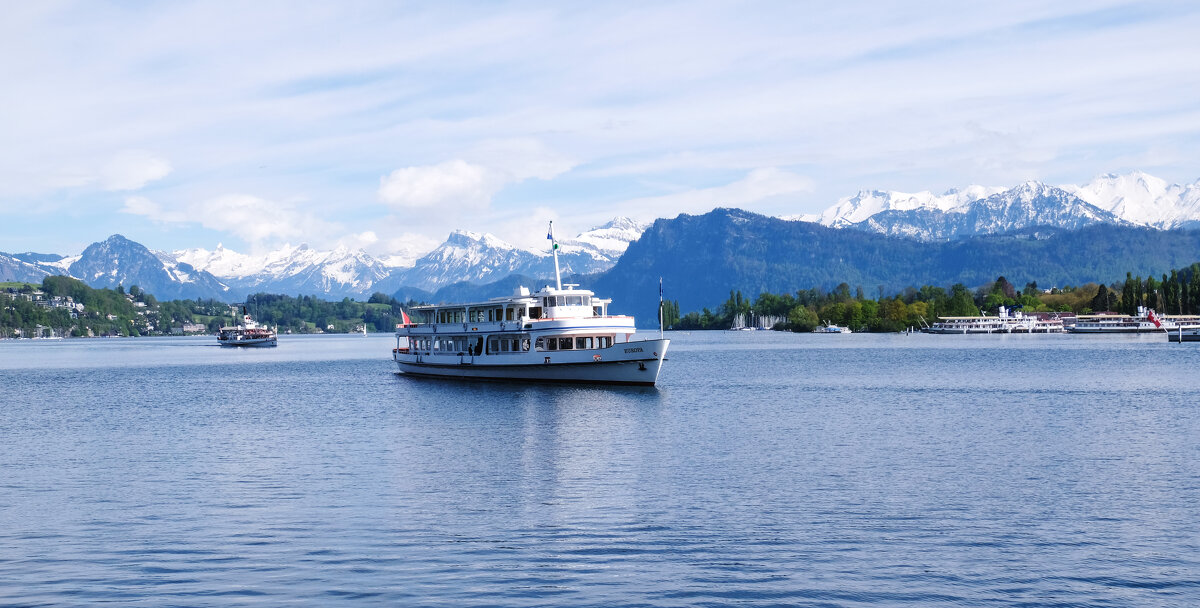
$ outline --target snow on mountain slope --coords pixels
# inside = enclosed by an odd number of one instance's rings
[[[630,243],[638,239],[648,226],[626,217],[619,217],[605,224],[582,233],[566,243],[588,246],[615,259],[623,253]]]
[[[331,251],[316,250],[305,244],[284,246],[261,256],[246,255],[218,246],[216,250],[194,249],[176,251],[163,256],[211,273],[241,292],[266,291],[285,293],[316,293],[337,297],[369,295],[375,291],[394,291],[399,285],[431,290],[459,281],[488,282],[516,273],[543,277],[553,271],[549,250],[539,251],[519,248],[492,235],[460,230],[452,233],[442,245],[415,259],[410,251],[380,259],[361,251],[340,247]],[[597,272],[609,268],[630,243],[639,237],[646,227],[628,218],[619,218],[572,238],[560,240],[560,262],[564,274]]]
[[[431,291],[458,282],[486,283],[514,274],[542,277],[553,277],[553,264],[549,247],[542,250],[521,249],[492,235],[465,231],[454,231],[443,245],[416,261],[412,268],[399,271],[397,279],[399,284]],[[612,221],[583,233],[574,238],[559,240],[559,263],[563,275],[596,273],[610,268],[631,243],[639,237],[646,227],[628,218],[618,218]]]
[[[906,211],[891,210],[880,212],[852,227],[891,236],[901,236],[926,241],[952,239],[988,234],[997,234],[1041,226],[1051,226],[1073,230],[1096,223],[1127,224],[1108,212],[1089,204],[1065,190],[1035,182],[1028,182],[1019,186],[946,211],[925,208]]]
[[[195,268],[185,262],[180,262],[161,252],[152,252],[144,246],[119,235],[113,235],[104,241],[91,244],[78,257],[68,258],[72,260],[67,269],[68,274],[81,280],[94,287],[137,286],[162,299],[193,298],[224,298],[228,296],[228,287],[211,274]]]
[[[1068,186],[1064,188],[1084,200],[1132,223],[1160,228],[1168,228],[1190,219],[1185,209],[1181,204],[1185,186],[1169,184],[1164,180],[1139,171],[1123,174],[1105,174],[1082,186]]]
[[[1082,186],[1072,185],[1053,187],[1033,182],[1007,188],[972,186],[937,196],[926,191],[913,194],[890,191],[862,191],[854,196],[841,199],[818,216],[794,216],[783,219],[814,220],[831,227],[853,227],[880,233],[924,239],[969,235],[977,222],[980,233],[997,233],[1029,226],[1031,221],[1066,228],[1097,222],[1127,223],[1165,229],[1200,223],[1200,181],[1187,185],[1168,184],[1165,180],[1137,171],[1126,174],[1105,174]],[[973,220],[953,219],[944,214],[973,214]],[[980,202],[990,200],[991,210]]]
[[[166,255],[178,262],[186,263],[196,268],[207,271],[215,276],[226,278],[241,278],[261,272],[265,260],[223,248],[223,244],[218,244],[217,248],[211,251],[201,248],[174,251]]]
[[[819,216],[819,223],[833,227],[843,227],[859,223],[876,214],[885,211],[905,211],[925,209],[947,212],[1004,190],[1001,188],[973,185],[960,189],[953,189],[941,195],[935,195],[928,191],[913,193],[907,193],[892,191],[861,191],[854,196],[841,199]]]

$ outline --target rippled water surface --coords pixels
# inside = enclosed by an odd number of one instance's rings
[[[220,350],[207,338],[0,342],[0,605],[299,605],[702,606],[1197,606],[1200,601],[1200,344],[1168,345],[1162,336],[906,336],[677,333],[657,389],[613,389],[418,380],[394,375],[388,336],[281,337],[278,349]]]

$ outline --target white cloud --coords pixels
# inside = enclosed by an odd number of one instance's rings
[[[519,182],[529,179],[550,180],[572,169],[577,163],[554,151],[542,142],[532,138],[514,138],[501,140],[490,140],[482,142],[467,155],[480,164],[505,174],[510,182]]]
[[[172,170],[172,166],[167,160],[139,151],[127,151],[118,154],[103,167],[100,173],[100,182],[104,189],[111,191],[134,190],[140,189],[150,182],[166,177]]]
[[[486,207],[495,193],[503,184],[503,180],[497,175],[483,167],[460,160],[453,160],[436,165],[401,168],[380,179],[379,198],[394,207],[410,209],[435,208],[446,206],[461,210]]]
[[[686,190],[665,195],[633,199],[617,205],[623,215],[649,220],[659,217],[669,217],[679,213],[702,213],[717,207],[740,207],[752,210],[766,211],[764,207],[777,204],[797,195],[812,191],[815,183],[810,178],[776,168],[760,168],[749,172],[744,178],[722,186]]]
[[[416,166],[397,169],[380,179],[379,199],[399,209],[428,209],[479,210],[489,206],[494,196],[506,186],[531,179],[550,180],[571,169],[575,163],[551,150],[539,141],[527,137],[503,140],[489,140],[477,145],[465,155],[472,161],[457,159],[434,165]]]
[[[290,203],[269,200],[248,194],[228,194],[167,208],[143,196],[127,197],[121,212],[145,217],[156,222],[170,224],[194,224],[235,235],[256,248],[266,243],[289,239],[317,240],[309,238],[336,232],[339,226],[325,221],[308,212],[300,210]],[[364,234],[354,237],[360,240],[368,237]],[[331,240],[326,237],[320,241]]]
[[[305,236],[306,230],[322,223],[310,216],[298,212],[290,205],[245,194],[229,194],[204,201],[192,208],[193,220],[206,227],[231,233],[251,243],[260,243],[268,240],[293,238]]]
[[[154,185],[157,210],[144,200],[125,201],[125,212],[181,224],[179,212],[201,225],[194,206],[169,203],[231,192],[265,192],[278,199],[325,201],[332,207],[283,210],[319,227],[326,216],[353,227],[344,232],[378,231],[380,248],[395,235],[377,227],[384,215],[395,211],[409,221],[402,232],[444,236],[448,227],[482,230],[532,207],[554,208],[566,222],[590,213],[673,214],[723,204],[768,205],[774,189],[796,199],[787,212],[817,211],[863,187],[917,190],[1054,175],[1059,182],[1087,178],[1135,162],[1171,181],[1194,181],[1200,148],[1199,7],[1184,3],[1130,3],[1124,0],[1064,0],[1060,2],[803,4],[769,1],[752,12],[735,3],[601,4],[567,8],[555,4],[431,5],[420,8],[369,0],[348,11],[332,4],[298,11],[270,2],[241,5],[216,0],[203,3],[156,3],[133,10],[106,3],[30,4],[12,8],[0,24],[6,92],[0,99],[0,130],[13,145],[0,146],[0,221],[50,207],[111,208],[114,196]],[[9,247],[52,248],[57,241],[86,242],[121,228],[115,219],[94,214],[44,235],[31,235]],[[808,191],[783,175],[747,174],[760,166],[821,177]],[[969,126],[1004,134],[1003,141],[974,137]],[[713,188],[713,176],[745,175],[748,179]],[[170,238],[211,238],[212,234],[180,232]],[[267,235],[290,231],[267,220]]]
[[[379,242],[379,236],[373,231],[369,230],[359,233],[346,235],[337,240],[338,246],[350,249],[367,249]]]
[[[156,221],[169,221],[160,206],[148,198],[141,196],[126,197],[124,206],[120,211],[124,213],[143,216]]]

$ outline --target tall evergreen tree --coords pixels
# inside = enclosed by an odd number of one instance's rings
[[[1131,272],[1128,272],[1122,289],[1121,304],[1121,312],[1128,314],[1134,314],[1136,310],[1136,291],[1134,285],[1134,281]]]

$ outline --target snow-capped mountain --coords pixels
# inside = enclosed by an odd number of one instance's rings
[[[486,283],[514,274],[542,277],[554,276],[550,249],[532,250],[519,248],[492,235],[456,230],[443,244],[418,260],[412,268],[398,271],[397,284],[431,291],[456,282]],[[626,218],[619,218],[585,232],[574,238],[559,241],[559,264],[563,275],[596,273],[610,268],[629,245],[641,235],[646,226]]]
[[[66,268],[66,273],[94,287],[108,288],[120,285],[127,287],[135,285],[161,299],[200,298],[228,299],[230,289],[215,277],[186,263],[167,258],[152,252],[144,246],[119,235],[114,235],[103,241],[94,243],[85,249],[79,256],[62,260],[73,260]]]
[[[935,195],[928,191],[913,193],[906,193],[891,191],[861,191],[853,197],[844,198],[821,214],[817,221],[824,225],[837,228],[845,227],[860,223],[879,213],[887,211],[900,211],[929,210],[947,212],[988,196],[1004,191],[1004,188],[973,185],[962,189],[953,189],[941,195]]]
[[[361,250],[352,250],[342,247],[329,251],[318,250],[303,244],[296,246],[287,245],[261,256],[242,254],[219,245],[215,250],[191,249],[159,254],[163,258],[204,270],[217,277],[239,296],[253,292],[302,293],[341,298],[368,296],[377,291],[391,293],[403,285],[429,291],[460,281],[479,283],[494,281],[514,273],[548,277],[554,271],[549,252],[522,249],[489,234],[455,231],[438,247],[407,267],[398,267],[395,260],[408,257],[377,258]],[[599,272],[610,267],[630,243],[639,237],[645,226],[627,218],[619,218],[572,238],[560,241],[560,263],[564,274]]]
[[[1105,174],[1082,186],[1063,186],[1080,198],[1131,223],[1163,229],[1180,227],[1200,220],[1200,181],[1188,185],[1169,184],[1164,180],[1139,171],[1123,174]]]
[[[649,225],[640,223],[630,218],[620,217],[605,224],[582,233],[570,241],[563,244],[582,247],[590,247],[614,259],[620,256],[632,242],[637,240]]]
[[[906,211],[892,210],[882,211],[851,227],[892,236],[901,236],[925,241],[953,239],[979,235],[998,234],[1040,226],[1050,226],[1072,230],[1097,223],[1128,224],[1111,213],[1098,208],[1059,188],[1035,182],[1028,182],[1017,187],[946,210],[923,208]]]
[[[164,253],[164,256],[204,269],[228,284],[234,292],[242,295],[255,292],[318,294],[338,298],[368,295],[382,288],[378,285],[387,279],[394,269],[366,252],[342,247],[328,251],[315,250],[304,243],[298,246],[286,245],[263,256],[252,256],[227,249],[218,244],[217,250],[193,249]]]
[[[21,259],[22,254],[14,254],[0,253],[0,283],[9,281],[39,283],[46,276],[53,274],[41,265]]]
[[[811,221],[838,228],[848,227],[891,235],[930,240],[958,238],[975,234],[996,234],[1037,226],[1048,226],[1071,229],[1094,223],[1130,224],[1165,229],[1200,224],[1200,182],[1187,185],[1173,185],[1140,171],[1123,175],[1106,174],[1083,186],[1049,186],[1034,181],[1009,188],[986,187],[975,185],[937,195],[927,192],[864,191],[842,199],[818,216],[792,216],[783,219]]]

